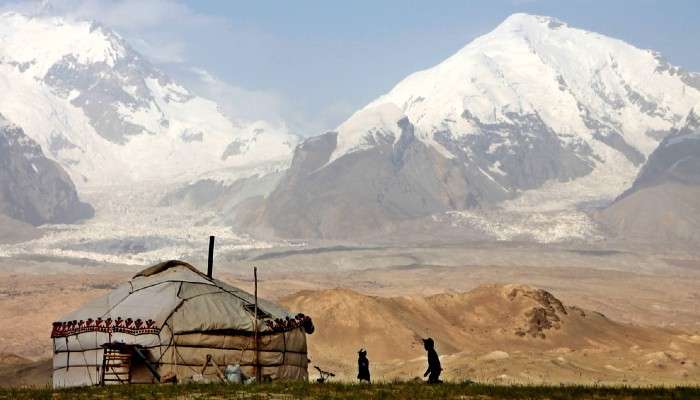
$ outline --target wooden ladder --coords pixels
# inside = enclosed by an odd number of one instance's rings
[[[115,349],[105,348],[103,358],[101,373],[101,385],[118,384],[128,384],[131,380],[131,362],[132,354],[120,352],[119,350]]]

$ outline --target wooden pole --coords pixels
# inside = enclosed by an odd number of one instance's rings
[[[214,252],[214,248],[215,236],[210,236],[209,240],[208,261],[208,265],[207,274],[208,278],[212,279],[213,277],[213,266]]]
[[[254,297],[255,301],[254,316],[254,329],[255,351],[255,363],[256,383],[261,382],[262,376],[262,372],[260,367],[259,352],[259,346],[258,323],[258,288],[257,267],[254,267]]]

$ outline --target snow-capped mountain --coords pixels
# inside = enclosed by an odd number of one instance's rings
[[[360,110],[332,132],[306,141],[298,147],[288,175],[270,196],[263,210],[254,210],[254,224],[263,222],[277,234],[288,236],[346,237],[396,228],[401,221],[449,211],[502,205],[510,210],[560,208],[573,209],[585,202],[611,201],[630,185],[646,158],[700,99],[700,76],[670,65],[658,54],[603,35],[581,30],[549,17],[515,14],[489,33],[472,42],[437,66],[412,74],[387,93]]]
[[[224,168],[238,168],[288,160],[297,140],[286,128],[261,121],[248,122],[232,121],[221,113],[214,102],[196,96],[161,72],[135,51],[117,34],[98,24],[55,17],[29,17],[15,13],[0,14],[0,111],[20,127],[46,151],[47,155],[65,167],[78,186],[99,186],[145,180],[180,180]]]
[[[537,187],[545,180],[558,177],[556,172],[535,175],[523,170],[509,155],[522,155],[525,149],[541,150],[548,145],[572,158],[576,167],[560,176],[565,179],[585,174],[600,164],[617,164],[618,169],[635,170],[628,165],[639,166],[658,143],[660,134],[669,130],[684,117],[700,96],[700,76],[687,73],[669,65],[656,53],[638,49],[621,41],[571,27],[553,18],[515,14],[490,33],[477,39],[439,65],[406,78],[387,94],[370,103],[338,128],[338,143],[331,157],[331,162],[351,152],[361,150],[387,137],[395,143],[401,138],[397,121],[405,116],[415,126],[415,136],[448,158],[478,159],[483,174],[508,189]]]
[[[0,114],[0,214],[34,225],[49,223],[70,223],[80,219],[91,217],[94,212],[90,206],[80,201],[74,185],[64,170],[55,162],[45,157],[40,146],[25,134],[21,128],[8,121]]]

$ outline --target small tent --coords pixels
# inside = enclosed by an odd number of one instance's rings
[[[291,315],[272,302],[259,300],[256,322],[254,296],[199,272],[192,265],[179,261],[169,261],[148,268],[104,296],[88,303],[53,324],[52,336],[54,353],[53,366],[53,384],[54,388],[115,383],[148,383],[169,380],[184,381],[205,376],[213,371],[220,376],[227,365],[240,365],[243,374],[268,380],[308,380],[306,333],[313,333],[313,322],[303,314]]]

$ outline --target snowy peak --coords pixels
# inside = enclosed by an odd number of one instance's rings
[[[569,27],[566,23],[552,17],[528,14],[524,13],[515,13],[506,18],[493,32],[502,32],[507,31],[517,33],[532,32],[536,30],[541,30],[558,29],[562,27]]]
[[[5,13],[0,16],[3,23],[0,29],[0,38],[3,44],[0,54],[3,60],[17,63],[19,68],[23,68],[36,78],[43,78],[51,67],[65,57],[72,55],[78,63],[85,64],[104,63],[113,67],[119,58],[123,57],[127,52],[123,42],[116,34],[95,23],[84,21],[69,22],[63,18],[55,17],[29,17],[16,13]]]
[[[110,29],[92,22],[42,16],[30,17],[14,13],[0,14],[0,90],[5,94],[0,100],[0,110],[20,126],[47,151],[47,155],[63,165],[79,185],[99,185],[148,179],[185,180],[211,171],[287,161],[297,140],[284,126],[263,121],[233,121],[222,114],[214,102],[198,97],[173,81],[128,45],[124,39]]]
[[[157,95],[149,84],[165,91],[162,95],[168,100],[184,101],[192,97],[185,89],[172,84],[167,77],[152,66],[137,53],[117,34],[99,24],[83,21],[70,21],[56,17],[28,17],[18,14],[5,14],[6,23],[0,37],[4,46],[0,57],[6,64],[15,65],[25,78],[31,77],[47,86],[57,96],[82,109],[98,135],[113,143],[124,144],[133,136],[141,134],[155,134],[170,123],[158,104]],[[134,114],[146,117],[135,121]]]
[[[396,85],[391,91],[372,102],[339,127],[337,144],[329,163],[355,151],[366,150],[377,144],[398,141],[398,121],[405,117],[415,126],[415,137],[446,157],[479,167],[487,177],[510,191],[536,188],[552,178],[567,181],[604,169],[610,174],[599,178],[612,181],[604,196],[613,197],[623,189],[624,181],[633,179],[638,169],[664,136],[685,117],[690,109],[700,98],[700,85],[693,81],[697,76],[670,65],[656,53],[636,48],[622,41],[572,27],[553,18],[515,13],[491,32],[478,38],[435,67],[412,74]],[[524,156],[536,157],[555,151],[567,160],[554,168],[571,170],[563,174],[548,173],[526,183],[518,176],[522,171],[518,160]]]

